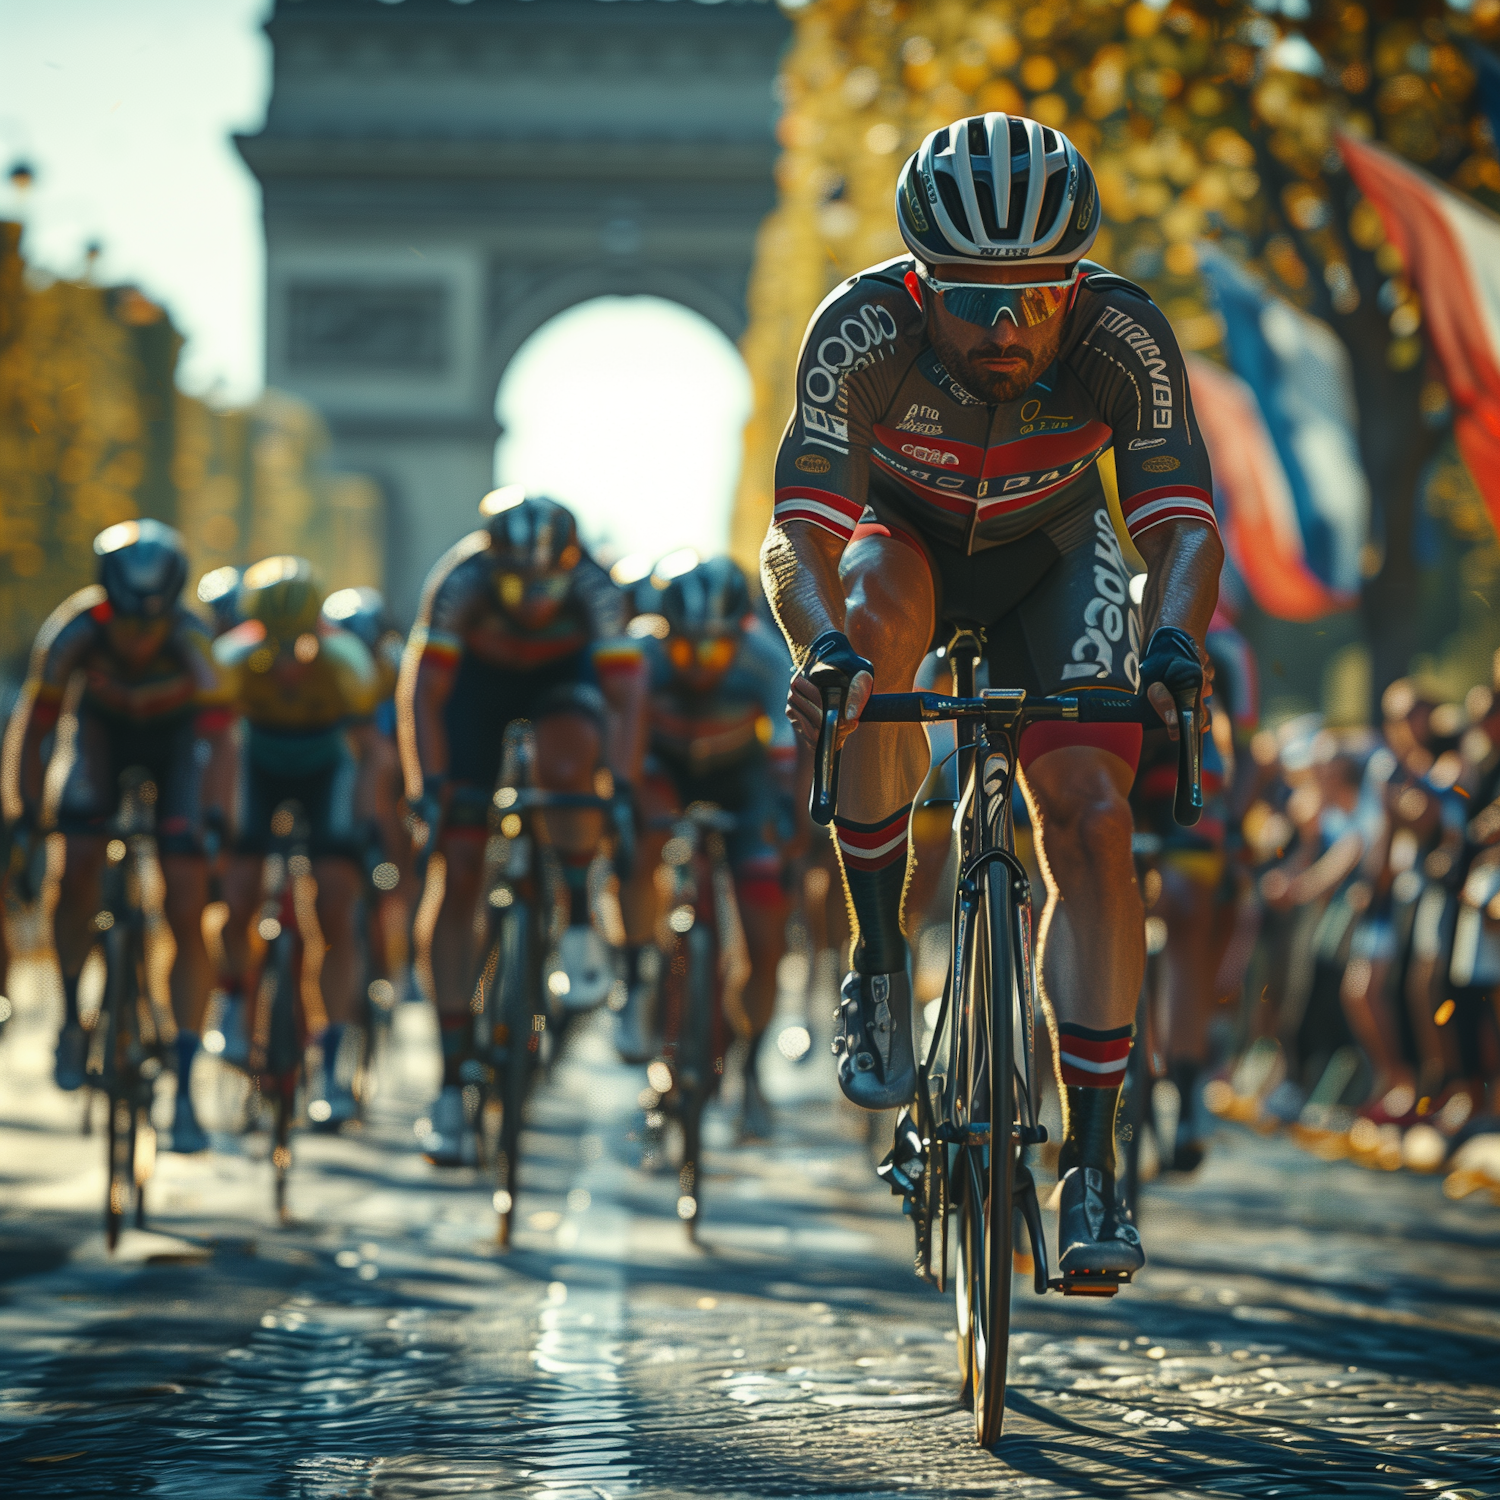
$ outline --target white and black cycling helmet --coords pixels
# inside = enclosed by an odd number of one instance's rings
[[[1101,210],[1095,179],[1086,161],[1064,134],[1029,118],[994,112],[962,119],[929,134],[902,169],[895,194],[899,232],[910,250],[924,264],[1026,260],[1072,263],[1085,256],[1099,230]]]
[[[490,555],[496,565],[535,575],[563,573],[575,567],[582,557],[575,517],[568,508],[548,496],[528,492],[522,485],[509,485],[489,492],[479,504],[490,538]]]

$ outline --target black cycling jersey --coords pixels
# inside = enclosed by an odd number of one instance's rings
[[[868,504],[883,518],[895,518],[930,542],[970,554],[1014,542],[1062,515],[1090,514],[1106,501],[1095,461],[1113,445],[1122,509],[1132,538],[1165,521],[1190,520],[1214,525],[1209,460],[1194,418],[1181,354],[1165,317],[1140,288],[1085,261],[1057,359],[1017,401],[989,406],[951,378],[928,342],[925,317],[914,290],[913,260],[902,257],[861,272],[832,292],[813,317],[800,355],[794,412],[782,441],[776,467],[775,522],[806,521],[848,541]]]

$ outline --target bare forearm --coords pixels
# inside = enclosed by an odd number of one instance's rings
[[[811,643],[827,630],[843,630],[845,616],[844,597],[839,578],[839,562],[843,547],[838,539],[822,529],[799,521],[772,528],[761,551],[762,579],[768,601],[792,651],[794,661],[800,667]]]
[[[1169,626],[1186,630],[1202,647],[1217,601],[1219,575],[1224,555],[1218,533],[1203,523],[1182,522],[1155,527],[1138,538],[1137,545],[1149,571],[1142,606],[1143,641],[1148,641],[1158,627]]]

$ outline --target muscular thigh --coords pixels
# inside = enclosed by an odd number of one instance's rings
[[[856,650],[874,664],[875,691],[908,691],[935,631],[935,592],[930,564],[918,546],[882,527],[861,526],[845,553],[839,570],[846,601],[846,632]]]

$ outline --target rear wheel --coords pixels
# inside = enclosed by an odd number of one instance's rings
[[[531,906],[518,900],[505,914],[502,929],[496,940],[499,945],[491,1011],[499,1020],[492,1028],[492,1040],[503,1048],[496,1082],[501,1102],[501,1117],[496,1159],[498,1241],[502,1248],[510,1245],[519,1181],[519,1162],[524,1112],[535,1060],[540,1049],[541,1035],[535,1028],[538,1007]]]
[[[132,950],[126,923],[118,920],[104,940],[105,986],[96,1026],[104,1031],[97,1053],[103,1071],[96,1081],[107,1102],[107,1183],[105,1213],[106,1245],[115,1250],[134,1187],[134,1110],[127,1086],[128,1036],[131,1012],[136,1000]]]
[[[990,1142],[961,1145],[955,1169],[959,1202],[957,1299],[960,1343],[967,1343],[968,1382],[972,1387],[976,1439],[987,1447],[1001,1436],[1007,1368],[1014,1239],[1015,1122],[1014,1039],[1019,1029],[1008,886],[1004,871],[992,866],[984,875],[983,899],[974,926],[974,951],[966,982],[972,987],[967,1010],[975,1030],[970,1054],[970,1129],[976,1134],[990,1133]]]
[[[287,1183],[292,1160],[290,1134],[294,1118],[298,1075],[302,1060],[297,1021],[297,970],[292,932],[283,927],[267,957],[257,1006],[267,1007],[268,1021],[265,1068],[272,1088],[273,1118],[271,1148],[274,1206],[279,1221],[287,1222]]]
[[[682,991],[685,1000],[676,1056],[676,1074],[683,1139],[683,1157],[679,1175],[678,1215],[684,1222],[690,1240],[695,1239],[701,1204],[702,1117],[715,1082],[713,1045],[717,974],[714,937],[706,925],[699,920],[686,935],[683,945],[687,968]]]

